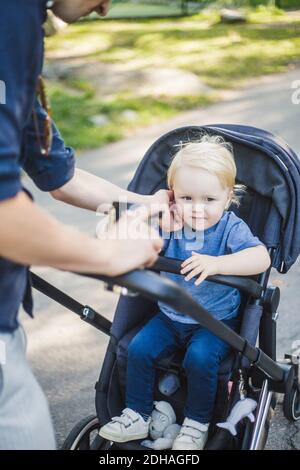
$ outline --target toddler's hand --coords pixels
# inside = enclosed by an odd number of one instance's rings
[[[170,208],[174,203],[174,198],[173,191],[169,190],[159,190],[154,194],[150,196],[146,196],[145,203],[144,201],[143,205],[148,212],[150,218],[160,214],[160,220],[159,224],[164,231],[171,231],[166,227],[169,227],[170,223],[166,222],[170,220]],[[152,222],[156,220],[153,218]]]
[[[214,256],[199,254],[195,252],[192,252],[192,256],[187,259],[182,263],[181,268],[181,274],[189,273],[185,278],[186,282],[187,281],[200,274],[199,278],[193,284],[198,285],[204,281],[208,276],[215,275],[220,273],[219,266],[218,257]]]

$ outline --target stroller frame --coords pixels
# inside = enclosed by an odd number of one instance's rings
[[[285,361],[276,361],[276,332],[277,308],[279,301],[279,289],[275,287],[266,287],[270,272],[270,267],[266,272],[260,275],[258,281],[249,278],[236,276],[210,276],[207,280],[235,287],[256,298],[256,302],[263,302],[265,307],[262,322],[264,326],[262,333],[259,337],[259,347],[252,346],[246,340],[219,321],[211,317],[209,313],[192,299],[189,295],[174,283],[169,280],[162,278],[154,272],[137,270],[114,278],[92,274],[87,276],[104,282],[107,289],[123,294],[130,292],[138,293],[153,300],[159,299],[177,309],[184,308],[194,318],[228,343],[251,363],[251,381],[260,391],[255,423],[250,433],[247,428],[248,435],[244,437],[241,448],[251,450],[263,449],[267,438],[271,418],[277,402],[276,393],[284,393],[284,412],[286,417],[291,420],[299,419],[300,415],[298,402],[300,393],[298,378],[299,357],[286,355]],[[101,424],[108,419],[103,393],[107,386],[105,378],[115,359],[115,354],[106,354],[99,380],[96,385],[97,404],[98,418],[94,416],[86,418],[72,429],[62,448],[69,449],[107,449],[107,444],[97,435],[93,442],[88,445],[86,433],[90,433],[100,427],[99,417]],[[87,305],[82,305],[35,274],[31,272],[31,282],[33,287],[75,313],[84,321],[110,336],[111,322]],[[156,271],[162,270],[179,273],[181,261],[160,257],[151,270]],[[219,449],[226,447],[228,439],[224,438],[225,431],[219,430],[217,441],[207,447]],[[107,350],[114,349],[116,340],[112,335]],[[121,448],[129,449],[143,448],[127,443]],[[238,393],[237,389],[233,395]]]
[[[277,393],[284,394],[283,409],[285,417],[291,421],[299,420],[300,413],[299,357],[286,354],[282,361],[276,359],[276,328],[280,291],[278,287],[268,286],[271,267],[257,277],[212,275],[205,280],[236,288],[247,297],[247,301],[263,311],[259,322],[259,341],[256,347],[257,335],[251,337],[242,331],[238,334],[213,317],[184,290],[174,282],[159,275],[155,271],[179,274],[182,261],[161,256],[150,270],[136,270],[112,278],[100,275],[88,274],[84,275],[104,282],[107,289],[124,295],[134,293],[153,302],[161,301],[180,312],[186,312],[203,326],[230,345],[237,353],[230,374],[234,376],[232,389],[226,404],[225,419],[240,398],[239,387],[242,380],[258,401],[254,423],[247,420],[242,420],[236,439],[228,431],[213,427],[206,449],[242,449],[255,450],[264,448],[272,415],[277,401]],[[248,164],[251,164],[252,174],[259,169],[259,165],[255,165],[254,152],[260,151],[265,159],[261,163],[265,171],[270,171],[272,181],[270,190],[261,185],[263,180],[250,180],[258,194],[271,199],[275,207],[271,220],[275,221],[280,216],[286,231],[279,233],[276,229],[276,221],[266,236],[268,250],[273,266],[281,273],[286,272],[296,259],[300,251],[299,225],[295,217],[300,206],[300,165],[296,155],[283,141],[262,130],[238,125],[215,125],[199,127],[194,126],[178,129],[167,134],[152,145],[143,159],[128,189],[148,194],[163,186],[157,186],[157,178],[163,185],[163,180],[157,176],[166,170],[172,147],[188,134],[201,131],[217,133],[227,137],[240,148],[249,149],[249,154],[243,154],[239,166],[242,184],[248,177]],[[111,444],[103,439],[97,433],[91,442],[92,433],[111,419],[107,396],[117,356],[118,336],[114,325],[88,305],[82,305],[35,274],[31,272],[31,283],[33,287],[80,316],[81,319],[108,335],[110,339],[96,388],[95,402],[97,415],[83,419],[74,427],[63,444],[63,449],[94,449],[101,450],[109,449]],[[146,450],[137,442],[129,442],[112,447],[130,450]],[[147,172],[146,188],[141,185],[138,179],[142,172]],[[289,212],[281,201],[292,201]],[[161,153],[168,157],[159,161]],[[154,167],[151,176],[151,163]],[[146,165],[149,157],[150,167]]]

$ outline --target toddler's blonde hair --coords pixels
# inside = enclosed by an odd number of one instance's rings
[[[246,186],[239,184],[235,184],[235,180],[237,171],[234,159],[232,145],[224,140],[222,136],[205,134],[197,141],[182,143],[179,151],[175,154],[167,173],[167,183],[169,188],[173,190],[175,176],[178,169],[186,166],[200,168],[209,171],[217,176],[223,188],[229,188],[231,191],[231,197],[227,209],[231,203],[240,206],[240,197],[237,193],[246,191]]]

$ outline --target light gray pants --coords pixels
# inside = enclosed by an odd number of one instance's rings
[[[26,348],[26,339],[23,328],[20,327],[12,333],[5,333],[0,331],[0,443],[0,450],[40,450],[45,449],[50,450],[55,449],[55,441],[53,428],[47,402],[43,392],[33,374],[25,356]]]

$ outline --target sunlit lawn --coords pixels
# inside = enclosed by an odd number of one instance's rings
[[[47,55],[50,62],[60,58],[67,59],[74,56],[81,57],[87,62],[98,60],[103,63],[125,65],[129,68],[138,70],[144,68],[178,68],[195,73],[203,83],[216,90],[217,94],[191,96],[187,94],[180,97],[157,97],[153,96],[139,97],[132,93],[120,94],[117,89],[115,95],[102,100],[96,96],[95,88],[86,82],[84,75],[78,80],[70,81],[70,77],[63,81],[50,83],[50,91],[55,118],[67,142],[78,148],[90,148],[122,138],[132,129],[168,118],[179,112],[209,103],[216,99],[219,90],[236,87],[246,79],[285,70],[292,63],[300,59],[300,15],[288,16],[279,11],[262,8],[249,13],[247,24],[226,25],[219,23],[216,11],[204,11],[200,14],[185,18],[150,20],[129,20],[85,22],[68,27],[64,32],[47,40]],[[89,121],[90,116],[100,114],[108,117],[108,122],[101,126],[94,125]],[[129,121],[123,117],[122,111],[135,111],[135,119]]]

